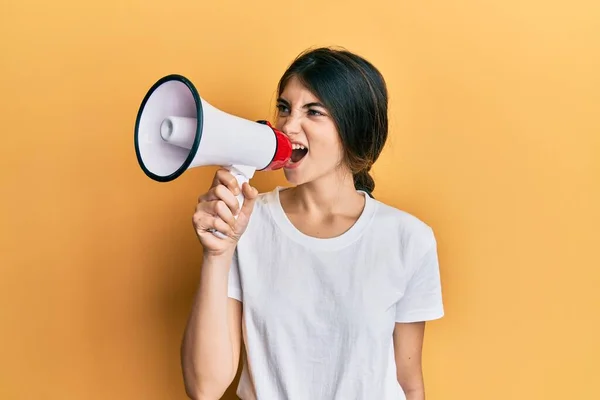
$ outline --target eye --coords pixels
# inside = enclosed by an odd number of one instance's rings
[[[325,114],[317,110],[311,109],[309,109],[308,112],[309,115],[314,116],[324,116]]]
[[[278,111],[280,115],[283,114],[287,114],[289,113],[289,109],[286,105],[282,104],[278,104],[277,107]]]

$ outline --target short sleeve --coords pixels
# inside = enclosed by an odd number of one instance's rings
[[[396,322],[406,323],[432,320],[441,318],[444,314],[439,264],[437,250],[437,242],[431,229],[425,249],[418,258],[414,271],[406,287],[404,295],[396,305]]]
[[[230,267],[228,279],[228,297],[233,298],[241,302],[242,300],[242,290],[241,286],[239,269],[238,256],[237,248],[234,253]]]

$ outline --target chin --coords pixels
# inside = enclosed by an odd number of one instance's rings
[[[307,174],[303,171],[306,166],[307,165],[303,163],[306,161],[304,157],[297,163],[293,163],[283,168],[285,177],[288,182],[294,185],[298,185],[306,182],[306,178]]]
[[[295,169],[284,169],[284,175],[287,181],[292,185],[297,186],[315,181],[326,175],[326,173],[315,173],[313,169],[312,172],[310,169],[306,170],[302,168],[297,168]]]
[[[305,178],[304,180],[302,174],[299,174],[297,170],[290,170],[284,169],[284,175],[287,181],[292,184],[292,185],[297,186],[301,184],[306,183],[306,182]]]

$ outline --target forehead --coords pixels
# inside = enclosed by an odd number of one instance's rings
[[[319,100],[298,78],[294,76],[288,81],[283,90],[280,97],[285,100],[293,103],[297,103],[318,102]]]

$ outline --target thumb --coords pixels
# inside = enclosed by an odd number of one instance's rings
[[[242,219],[244,226],[251,215],[254,207],[255,202],[258,196],[258,190],[250,185],[246,182],[242,186],[242,192],[244,196],[244,200],[240,211],[238,215],[238,220]]]

